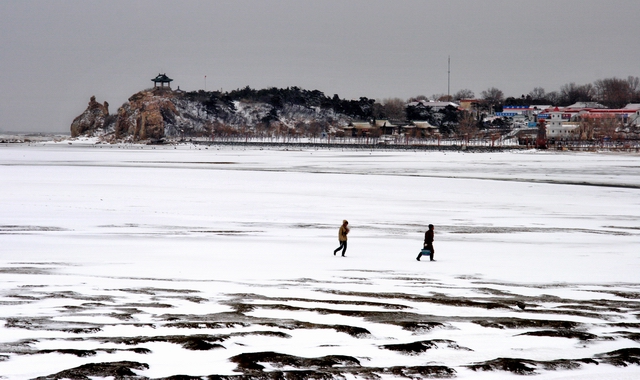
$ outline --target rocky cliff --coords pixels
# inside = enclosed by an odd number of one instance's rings
[[[164,137],[167,126],[175,123],[176,118],[179,114],[173,102],[175,97],[172,91],[157,91],[142,91],[137,93],[130,97],[126,103],[118,109],[117,120],[115,124],[115,137],[119,139],[130,137],[136,140],[156,139],[160,139]]]
[[[246,88],[228,93],[199,91],[193,92],[173,91],[169,89],[156,87],[138,92],[130,97],[118,110],[116,115],[109,115],[107,103],[100,105],[93,96],[86,111],[75,119],[71,126],[72,136],[87,135],[99,135],[110,140],[157,140],[166,137],[182,137],[220,135],[250,132],[265,135],[276,133],[318,133],[329,129],[347,126],[352,120],[370,118],[374,101],[366,98],[358,100],[342,100],[335,96],[331,99],[318,91],[308,91],[297,88],[256,90]]]
[[[91,96],[87,109],[80,115],[73,120],[70,129],[72,138],[85,134],[92,134],[97,131],[101,131],[108,123],[109,112],[108,108],[109,104],[105,101],[102,105],[95,100],[95,96]]]

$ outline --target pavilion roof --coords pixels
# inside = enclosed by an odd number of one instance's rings
[[[156,75],[156,78],[152,79],[153,82],[158,83],[158,82],[163,83],[169,83],[174,80],[170,78],[164,73]]]

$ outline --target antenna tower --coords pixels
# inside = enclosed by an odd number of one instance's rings
[[[448,86],[447,99],[450,100],[450,56],[448,56]]]

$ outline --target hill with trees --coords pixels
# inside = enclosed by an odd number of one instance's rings
[[[485,117],[499,111],[506,105],[544,105],[565,106],[578,102],[597,102],[607,107],[618,108],[630,103],[640,103],[640,78],[631,76],[626,79],[612,78],[598,80],[591,84],[579,85],[572,83],[561,86],[559,91],[547,92],[538,86],[526,95],[505,98],[502,90],[492,87],[482,92],[478,99],[471,90],[463,89],[452,95],[433,95],[430,99],[422,95],[406,100],[392,97],[378,101],[365,97],[357,99],[342,99],[338,95],[328,96],[317,90],[306,90],[298,87],[254,89],[249,86],[227,92],[201,90],[188,92],[161,87],[155,87],[135,93],[118,110],[116,114],[109,114],[108,103],[99,104],[93,96],[86,110],[72,122],[71,131],[73,137],[81,135],[98,135],[107,140],[157,140],[165,138],[250,136],[254,137],[293,136],[317,137],[339,133],[354,122],[368,122],[375,126],[375,120],[388,120],[398,126],[416,121],[425,121],[437,128],[441,136],[472,135],[487,128],[506,132],[511,126],[508,119],[494,118],[488,123]],[[435,108],[424,100],[457,101],[474,98],[473,109],[466,111],[453,106]]]

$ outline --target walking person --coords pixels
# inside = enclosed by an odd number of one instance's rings
[[[430,252],[430,261],[435,261],[434,258],[435,251],[433,246],[434,236],[434,226],[433,224],[429,224],[429,229],[425,233],[424,246],[423,244],[424,249],[429,250]],[[417,257],[416,260],[420,261],[420,259],[422,256],[422,250]]]
[[[343,223],[340,228],[338,234],[340,246],[336,249],[335,249],[333,253],[335,256],[337,252],[341,249],[342,249],[342,257],[345,257],[345,255],[347,247],[347,234],[349,233],[348,222],[347,220],[343,220]]]

